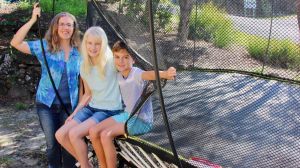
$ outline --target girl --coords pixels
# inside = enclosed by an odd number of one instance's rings
[[[48,164],[50,168],[70,167],[74,167],[75,159],[66,152],[62,151],[60,146],[54,136],[56,131],[64,122],[68,115],[64,112],[63,107],[60,103],[56,95],[47,72],[43,57],[41,45],[39,40],[33,41],[24,41],[25,38],[28,32],[37,20],[37,17],[41,15],[41,10],[36,3],[33,10],[31,19],[18,30],[11,41],[11,45],[21,52],[36,56],[40,63],[42,71],[36,95],[36,103],[37,113],[39,117],[41,127],[44,132],[47,146],[47,154]],[[78,102],[78,82],[80,63],[80,55],[78,50],[78,46],[80,43],[79,31],[77,22],[74,16],[68,13],[64,12],[58,14],[53,18],[43,41],[43,45],[45,49],[45,53],[54,82],[66,107],[70,111],[76,107]]]
[[[133,67],[134,61],[125,43],[118,41],[113,45],[114,62],[117,69],[119,71],[118,76],[118,80],[124,103],[126,107],[125,112],[114,116],[107,119],[93,127],[89,131],[90,137],[100,165],[101,163],[101,168],[115,168],[117,160],[116,159],[116,150],[113,143],[113,139],[118,136],[125,134],[124,125],[128,118],[134,106],[142,93],[144,86],[144,80],[155,80],[155,75],[154,71],[144,71],[136,67]],[[153,121],[153,113],[151,100],[146,102],[140,112],[138,118],[130,119],[129,123],[128,131],[130,135],[134,135],[141,134],[145,133],[151,130]],[[166,71],[160,71],[160,77],[167,79],[173,79],[176,75],[176,68],[171,67]]]
[[[88,135],[89,128],[90,128],[103,120],[111,116],[116,115],[123,111],[122,108],[121,97],[117,80],[117,72],[114,66],[112,52],[109,47],[106,35],[103,29],[99,27],[91,27],[86,32],[83,38],[82,47],[81,46],[82,51],[83,61],[80,69],[80,73],[84,83],[85,88],[85,92],[82,99],[77,107],[70,117],[68,118],[66,122],[56,133],[56,137],[60,144],[78,160],[82,168],[88,168],[92,167],[88,160],[87,144],[85,143],[83,138]]]

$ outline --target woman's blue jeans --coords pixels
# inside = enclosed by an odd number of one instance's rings
[[[65,120],[68,116],[61,105],[55,105],[53,104],[50,108],[47,106],[41,103],[37,102],[36,105],[37,113],[39,118],[40,124],[45,135],[46,143],[47,147],[47,151],[48,167],[51,168],[71,168],[75,167],[76,160],[66,151],[65,151],[57,141],[55,137],[55,132],[64,124]],[[72,111],[71,104],[65,104],[70,114]]]

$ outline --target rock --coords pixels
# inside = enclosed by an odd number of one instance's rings
[[[26,70],[25,72],[25,69],[20,69],[19,73],[20,71],[20,74],[25,74]]]
[[[25,165],[28,166],[36,166],[38,164],[38,160],[37,159],[29,158],[22,158],[22,163],[23,161]]]
[[[29,91],[26,87],[17,85],[13,85],[9,90],[8,92],[8,96],[12,98],[30,99],[30,95]]]
[[[28,75],[26,75],[25,78],[26,81],[28,81],[32,78]]]
[[[24,64],[19,64],[19,68],[23,68],[21,69],[28,67]]]

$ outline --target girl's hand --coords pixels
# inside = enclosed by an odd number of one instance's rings
[[[65,123],[67,123],[73,119],[74,115],[72,113],[65,121]]]
[[[172,67],[168,68],[168,70],[166,72],[166,79],[170,80],[174,80],[176,76],[176,69],[173,67]]]
[[[35,3],[34,6],[32,13],[32,15],[31,20],[35,22],[37,21],[37,18],[41,16],[41,9],[39,5],[39,3]]]

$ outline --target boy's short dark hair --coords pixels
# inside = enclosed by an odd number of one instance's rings
[[[115,42],[112,48],[113,53],[114,52],[118,52],[123,49],[125,49],[128,53],[129,51],[128,46],[122,41],[119,41]]]
[[[112,52],[119,52],[119,51],[124,49],[124,51],[125,49],[134,60],[136,58],[133,56],[136,56],[132,53],[134,53],[128,46],[125,42],[118,40],[120,41],[115,42],[112,48]]]

